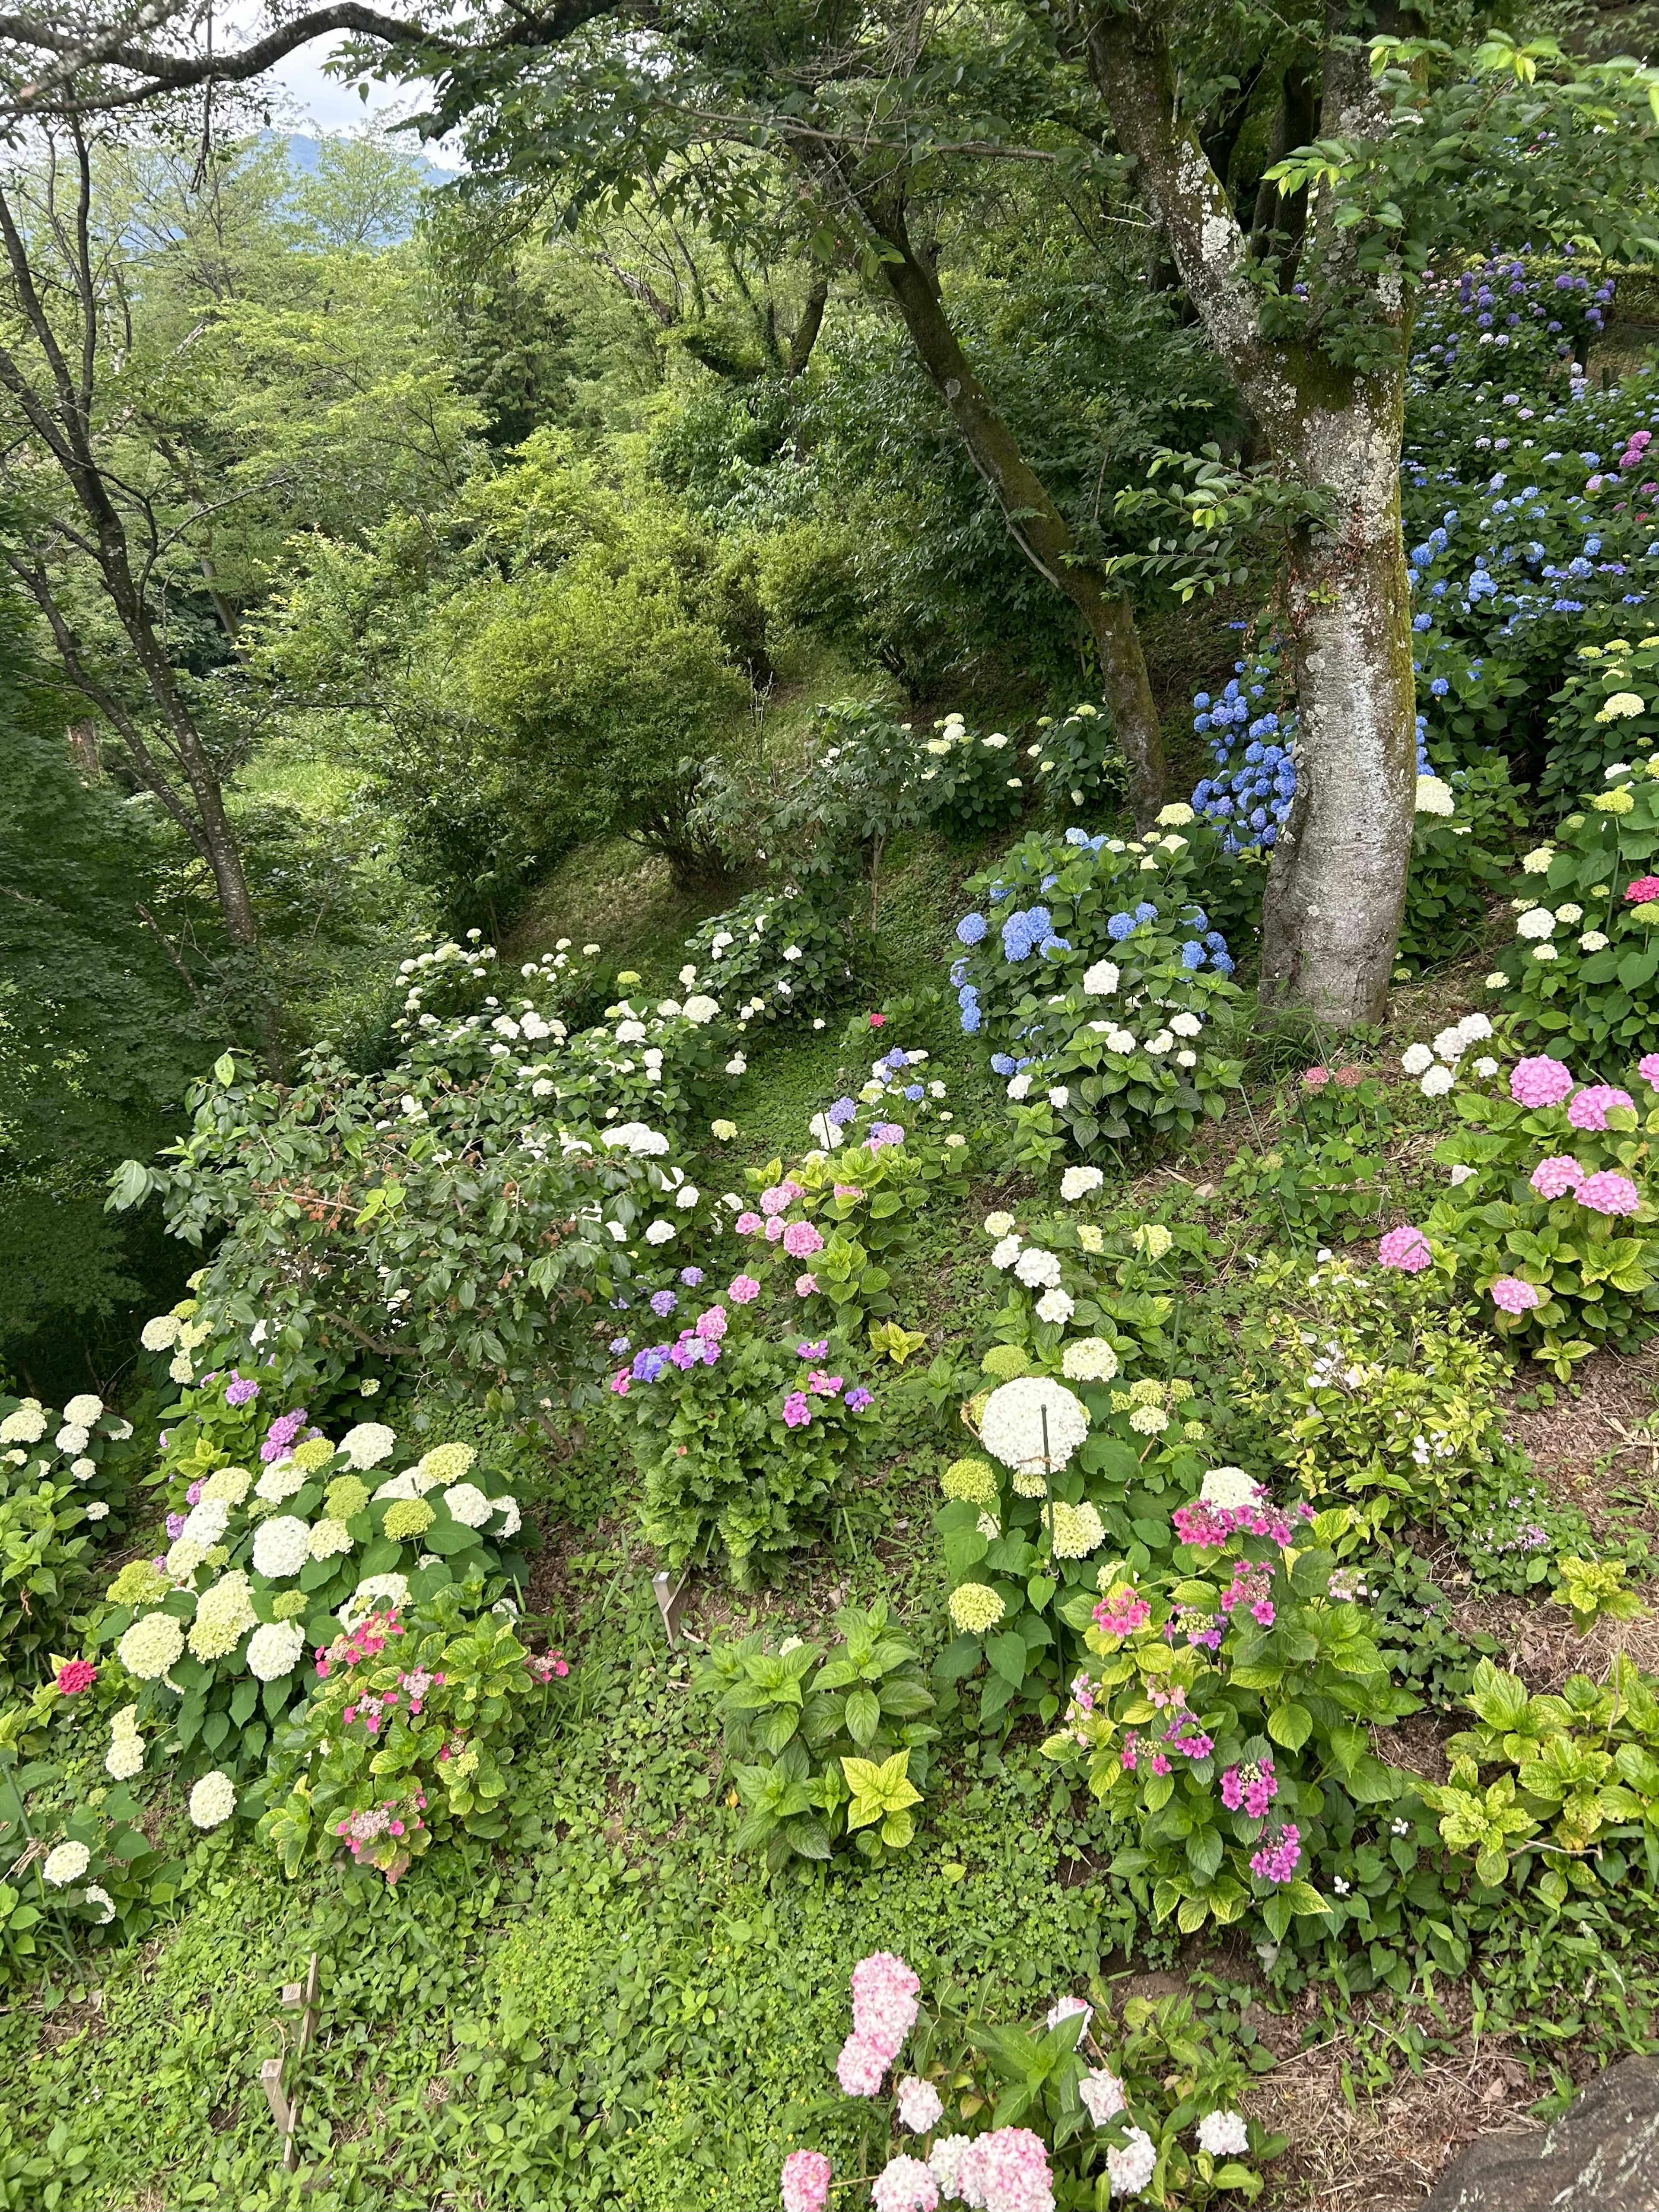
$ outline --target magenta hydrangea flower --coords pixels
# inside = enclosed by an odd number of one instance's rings
[[[1122,1637],[1130,1635],[1150,1620],[1151,1607],[1147,1601],[1126,1588],[1103,1596],[1093,1609],[1092,1620],[1104,1633]]]
[[[1511,1072],[1510,1081],[1510,1096],[1529,1109],[1562,1103],[1574,1088],[1574,1079],[1564,1063],[1546,1054],[1522,1059]]]
[[[1224,1805],[1228,1810],[1244,1810],[1249,1818],[1261,1819],[1266,1817],[1267,1808],[1278,1792],[1278,1784],[1272,1759],[1265,1757],[1259,1760],[1244,1762],[1226,1770],[1221,1778],[1220,1793]]]
[[[791,2153],[783,2162],[781,2176],[781,2190],[783,2212],[826,2212],[832,2172],[830,2160],[820,2152],[804,2149]]]
[[[1587,1177],[1580,1185],[1577,1194],[1579,1204],[1606,1216],[1628,1216],[1635,1213],[1640,1206],[1640,1193],[1631,1178],[1613,1171],[1602,1171]]]
[[[1624,895],[1626,901],[1632,904],[1647,903],[1659,899],[1659,877],[1647,875],[1633,879],[1627,886]]]
[[[805,1220],[789,1223],[782,1231],[782,1241],[785,1252],[793,1258],[799,1259],[805,1258],[823,1249],[824,1240],[815,1224]]]
[[[1533,1310],[1541,1303],[1541,1294],[1535,1286],[1520,1278],[1507,1276],[1497,1279],[1491,1286],[1491,1295],[1495,1304],[1502,1310],[1515,1316]]]
[[[1560,1155],[1547,1158],[1535,1168],[1530,1179],[1531,1186],[1544,1199],[1553,1200],[1576,1189],[1583,1178],[1585,1171],[1576,1159],[1569,1156]]]
[[[811,1404],[805,1394],[796,1390],[786,1397],[783,1408],[783,1418],[786,1425],[793,1429],[805,1425],[811,1419]]]
[[[757,1279],[741,1273],[729,1286],[727,1296],[735,1303],[744,1305],[753,1301],[760,1294],[761,1285]]]
[[[1264,1843],[1262,1848],[1253,1855],[1250,1863],[1253,1873],[1264,1881],[1283,1884],[1293,1880],[1301,1863],[1302,1850],[1299,1832],[1293,1824],[1285,1824],[1272,1844]]]
[[[1397,1227],[1379,1240],[1378,1261],[1383,1267],[1414,1274],[1429,1267],[1432,1261],[1431,1250],[1422,1231],[1408,1224]]]
[[[737,1216],[734,1227],[737,1233],[747,1236],[761,1233],[766,1225],[762,1215],[751,1210],[746,1210]]]
[[[1626,1091],[1614,1085],[1599,1085],[1583,1088],[1571,1100],[1568,1108],[1568,1120],[1575,1127],[1587,1131],[1602,1131],[1607,1127],[1607,1114],[1615,1109],[1633,1107],[1634,1102]]]

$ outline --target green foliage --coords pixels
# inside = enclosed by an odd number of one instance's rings
[[[1632,901],[1628,888],[1650,873],[1659,858],[1659,785],[1649,771],[1659,764],[1650,757],[1648,766],[1584,796],[1560,823],[1556,843],[1528,856],[1523,898],[1516,899],[1516,938],[1498,963],[1506,981],[1504,1002],[1562,1058],[1579,1058],[1610,1077],[1659,1044],[1659,997],[1650,988],[1659,969],[1659,901]]]
[[[1449,771],[1446,777],[1456,803],[1452,817],[1422,809],[1415,816],[1406,904],[1397,951],[1397,963],[1410,973],[1440,965],[1482,942],[1492,894],[1503,887],[1515,838],[1524,830],[1526,818],[1504,757],[1491,751]]]
[[[748,894],[735,905],[709,916],[684,943],[693,963],[728,1000],[769,1022],[794,1021],[817,1015],[846,994],[854,981],[854,962],[860,952],[851,917],[836,886],[821,878],[808,891],[760,890]]]
[[[1262,1458],[1281,1465],[1298,1494],[1344,1506],[1343,1526],[1329,1538],[1343,1555],[1425,1509],[1436,1510],[1484,1468],[1508,1463],[1499,1394],[1507,1370],[1491,1342],[1456,1310],[1438,1307],[1432,1292],[1397,1274],[1365,1273],[1340,1260],[1323,1262],[1310,1273],[1291,1259],[1268,1258],[1256,1274],[1262,1310],[1248,1322],[1231,1394]]]
[[[137,1822],[140,1810],[127,1792],[98,1793],[103,1802],[77,1805],[65,1815],[29,1809],[31,1796],[49,1795],[62,1770],[46,1759],[18,1765],[14,1753],[0,1753],[0,1959],[11,1976],[27,1979],[60,1966],[72,1973],[81,1971],[79,1949],[135,1943],[143,1939],[177,1896],[183,1868],[153,1844]]]
[[[1633,645],[1621,638],[1581,645],[1567,666],[1565,682],[1552,701],[1548,759],[1539,785],[1539,800],[1558,812],[1571,811],[1582,791],[1605,792],[1607,770],[1619,762],[1644,764],[1659,730],[1659,639],[1648,635]]]
[[[73,1621],[94,1594],[95,1565],[91,1554],[94,1536],[124,1530],[128,1490],[121,1447],[131,1434],[131,1425],[104,1412],[97,1398],[70,1401],[75,1412],[91,1414],[86,1423],[61,1420],[37,1401],[0,1395],[0,1693],[11,1694],[51,1678],[53,1646],[72,1650],[78,1638]]]
[[[461,1833],[492,1840],[508,1838],[515,1825],[510,1774],[516,1740],[537,1713],[545,1717],[547,1685],[509,1619],[482,1611],[482,1584],[431,1590],[402,1614],[378,1612],[331,1644],[321,1680],[294,1721],[276,1729],[260,1837],[275,1850],[288,1876],[347,1852],[357,1864],[374,1867],[392,1884],[436,1841]]]
[[[717,1698],[728,1772],[744,1814],[734,1838],[738,1850],[758,1856],[770,1875],[796,1857],[824,1862],[842,1842],[850,1842],[866,1861],[878,1864],[912,1843],[936,1729],[923,1718],[935,1704],[924,1682],[915,1644],[889,1624],[888,1607],[880,1601],[868,1609],[844,1606],[834,1616],[842,1640],[832,1647],[790,1637],[775,1650],[763,1632],[713,1639],[693,1680],[695,1688]]]

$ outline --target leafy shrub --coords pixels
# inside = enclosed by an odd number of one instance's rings
[[[718,1698],[727,1765],[745,1813],[737,1834],[738,1849],[760,1855],[769,1873],[776,1873],[792,1856],[827,1861],[838,1843],[849,1839],[866,1859],[879,1862],[911,1843],[936,1729],[923,1719],[935,1702],[924,1684],[915,1644],[889,1626],[888,1607],[880,1600],[868,1611],[849,1605],[834,1615],[842,1641],[831,1648],[792,1637],[775,1651],[763,1633],[713,1639],[693,1680],[696,1688]]]
[[[96,1636],[141,1686],[133,1722],[142,1754],[144,1729],[156,1723],[188,1773],[215,1765],[237,1777],[262,1760],[273,1724],[318,1679],[306,1656],[379,1605],[430,1601],[453,1584],[524,1574],[522,1557],[507,1547],[520,1526],[519,1505],[464,1443],[438,1445],[392,1474],[396,1437],[384,1423],[360,1424],[337,1446],[306,1425],[305,1409],[295,1407],[266,1423],[258,1476],[231,1463],[216,1437],[216,1399],[228,1386],[219,1380],[186,1393],[181,1412],[198,1417],[189,1462],[174,1473],[169,1547],[161,1563],[135,1561],[117,1577]],[[185,1486],[183,1474],[219,1462]]]
[[[1477,1878],[1489,1887],[1534,1885],[1540,1898],[1553,1908],[1565,1905],[1573,1889],[1595,1889],[1634,1860],[1650,1870],[1659,1818],[1659,1705],[1651,1685],[1628,1658],[1620,1654],[1604,1686],[1580,1674],[1569,1677],[1560,1693],[1531,1697],[1519,1678],[1482,1661],[1468,1701],[1479,1724],[1449,1741],[1453,1769],[1446,1785],[1423,1788],[1423,1798],[1441,1814],[1440,1832],[1451,1850],[1474,1856]],[[1483,1787],[1482,1777],[1496,1767],[1498,1776]]]
[[[1293,1242],[1323,1242],[1330,1236],[1346,1237],[1360,1224],[1377,1224],[1386,1206],[1394,1169],[1387,1141],[1395,1127],[1395,1114],[1386,1084],[1352,1062],[1334,1071],[1320,1064],[1303,1071],[1291,1093],[1296,1118],[1274,1133],[1270,1148],[1240,1147],[1228,1162],[1221,1177],[1222,1200],[1231,1217],[1249,1218]]]
[[[1326,1261],[1311,1270],[1289,1258],[1268,1257],[1254,1279],[1263,1307],[1243,1330],[1243,1358],[1229,1385],[1233,1403],[1249,1418],[1253,1449],[1282,1468],[1299,1494],[1347,1508],[1342,1525],[1328,1538],[1345,1555],[1419,1510],[1437,1506],[1486,1469],[1510,1464],[1498,1399],[1507,1370],[1489,1340],[1459,1312],[1438,1308],[1433,1292],[1387,1271],[1372,1273],[1340,1261]]]
[[[1560,1062],[1548,1059],[1523,1064],[1510,1080],[1526,1095],[1554,1096],[1556,1103],[1528,1105],[1486,1082],[1459,1087],[1451,1102],[1463,1127],[1439,1145],[1434,1156],[1459,1178],[1424,1217],[1424,1232],[1455,1265],[1469,1269],[1474,1291],[1491,1301],[1488,1319],[1499,1334],[1565,1376],[1599,1343],[1632,1348],[1651,1328],[1648,1316],[1659,1309],[1659,1246],[1649,1174],[1651,1140],[1659,1131],[1659,1107],[1645,1079],[1645,1120],[1618,1086],[1578,1086]],[[1528,1073],[1542,1068],[1545,1091],[1534,1093]]]
[[[682,971],[681,983],[695,984],[700,972],[723,996],[741,1024],[754,1018],[781,1022],[816,1015],[845,993],[854,979],[855,939],[851,918],[831,885],[816,884],[811,890],[761,890],[747,895],[733,907],[708,917],[684,943],[697,972]]]
[[[879,2096],[890,2068],[894,2078],[885,2135],[897,2145],[872,2184],[872,2203],[889,2208],[950,2200],[1001,2205],[1104,2206],[1111,2198],[1146,2194],[1149,2202],[1206,2206],[1222,2191],[1254,2201],[1263,2184],[1254,2166],[1279,2156],[1287,2143],[1237,2111],[1252,2069],[1238,2046],[1211,2039],[1187,1998],[1127,1998],[1115,2020],[1108,2003],[1062,1995],[1036,2029],[994,2021],[949,1986],[936,2010],[920,2002],[921,1982],[900,1956],[880,1952],[860,1961],[852,1974],[852,2028],[836,2064],[842,2092],[867,2100]],[[800,2149],[783,2162],[782,2199],[790,2210],[824,2200],[832,2169],[825,2154]],[[900,2053],[908,2042],[911,2051],[902,2079]]]
[[[188,1326],[197,1343],[280,1345],[290,1367],[303,1358],[325,1383],[336,1380],[367,1351],[402,1364],[407,1377],[461,1396],[494,1392],[508,1407],[527,1383],[583,1392],[580,1360],[592,1300],[617,1297],[634,1266],[628,1241],[659,1207],[672,1236],[695,1218],[666,1134],[637,1118],[646,1111],[682,1122],[702,1103],[726,1049],[714,1000],[696,994],[639,1018],[626,1000],[611,1008],[608,1024],[570,1036],[529,997],[447,1021],[410,1007],[402,1054],[381,1073],[357,1074],[325,1047],[312,1054],[292,1086],[259,1079],[228,1054],[191,1094],[192,1128],[155,1170],[128,1162],[115,1188],[118,1205],[160,1194],[172,1233],[195,1245],[217,1236],[212,1259],[197,1279],[200,1310]],[[447,964],[410,988],[416,1005],[434,980],[447,989],[462,962],[476,971],[486,957],[456,948]],[[545,984],[556,1005],[562,974],[527,963],[526,985]]]
[[[975,837],[983,836],[1014,820],[1024,811],[1030,796],[1016,740],[1000,730],[977,735],[969,730],[959,712],[934,723],[934,736],[923,743],[928,763],[918,773],[931,787],[930,810],[941,825]],[[1099,720],[1096,709],[1090,708],[1085,714]]]
[[[342,1853],[397,1881],[414,1858],[456,1832],[495,1839],[508,1835],[516,1817],[509,1795],[514,1742],[535,1712],[545,1711],[548,1685],[568,1668],[560,1654],[533,1655],[520,1640],[510,1619],[482,1610],[483,1586],[438,1589],[408,1607],[373,1612],[331,1642],[317,1663],[318,1686],[295,1719],[277,1731],[260,1835],[274,1847],[290,1878],[309,1860],[337,1860]]]
[[[78,1948],[128,1944],[143,1939],[176,1895],[183,1868],[152,1845],[137,1822],[138,1809],[125,1791],[110,1792],[100,1807],[78,1806],[65,1816],[27,1809],[30,1793],[59,1778],[59,1769],[44,1760],[18,1767],[9,1759],[0,1766],[0,1953],[13,1972],[39,1973],[48,1953],[56,1953],[72,1972],[76,1969]]]
[[[1172,829],[1148,841],[1032,833],[966,887],[972,907],[957,927],[964,951],[952,969],[963,1030],[996,1046],[990,1065],[1006,1079],[1021,1162],[1044,1165],[1072,1144],[1086,1156],[1104,1141],[1192,1127],[1223,1111],[1223,1092],[1238,1082],[1239,1065],[1218,1049],[1237,992],[1225,943],[1190,896],[1194,862],[1188,842]],[[1165,822],[1189,821],[1189,809],[1165,809]]]
[[[1620,775],[1561,821],[1557,845],[1542,845],[1523,860],[1526,896],[1514,899],[1516,938],[1489,982],[1504,991],[1504,1002],[1553,1047],[1609,1075],[1659,1044],[1659,995],[1650,988],[1659,969],[1659,885],[1647,896],[1659,843],[1659,759],[1650,756],[1644,769]]]
[[[1555,709],[1549,726],[1549,756],[1537,790],[1540,801],[1558,813],[1571,810],[1577,793],[1606,788],[1608,769],[1620,761],[1642,763],[1659,736],[1659,636],[1645,635],[1633,645],[1622,639],[1609,639],[1605,645],[1583,644],[1568,665],[1565,682],[1551,702]]]
[[[1048,812],[1063,817],[1068,807],[1108,817],[1122,810],[1127,790],[1127,768],[1118,747],[1110,717],[1086,701],[1062,718],[1039,717],[1036,726],[1040,738],[1025,750],[1027,759],[1034,759]]]
[[[106,1413],[100,1399],[88,1393],[69,1401],[61,1419],[34,1399],[0,1399],[0,1690],[8,1692],[48,1678],[52,1645],[71,1641],[70,1620],[94,1594],[92,1537],[122,1528],[127,1489],[122,1447],[131,1437],[131,1423]]]
[[[1525,816],[1503,756],[1489,753],[1469,765],[1451,769],[1445,778],[1420,778],[1406,901],[1396,962],[1409,972],[1440,966],[1483,939],[1491,896],[1504,885],[1514,839],[1525,828]]]

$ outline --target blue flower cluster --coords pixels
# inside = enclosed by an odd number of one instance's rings
[[[1006,917],[1000,928],[1004,957],[1013,962],[1022,961],[1035,952],[1045,955],[1072,950],[1069,942],[1054,933],[1050,911],[1039,904],[1026,909],[1017,909]],[[1050,876],[1042,887],[1050,888],[1054,879]]]
[[[1272,847],[1288,813],[1296,791],[1296,773],[1290,744],[1295,732],[1295,714],[1256,709],[1277,670],[1273,659],[1265,659],[1250,665],[1240,660],[1223,693],[1218,698],[1201,691],[1194,695],[1194,731],[1206,736],[1216,773],[1200,780],[1190,800],[1196,813],[1224,826],[1223,849],[1234,854],[1245,846]],[[1237,763],[1233,757],[1242,736],[1243,742]]]

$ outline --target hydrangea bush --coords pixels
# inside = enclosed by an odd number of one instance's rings
[[[135,1821],[138,1810],[125,1792],[110,1792],[101,1806],[82,1805],[64,1816],[27,1815],[27,1769],[0,1773],[0,1955],[14,1973],[36,1973],[53,1954],[74,1973],[80,1948],[131,1944],[145,1937],[177,1895],[184,1866],[155,1846]]]
[[[851,916],[822,885],[809,891],[784,888],[756,891],[704,921],[684,943],[691,959],[680,972],[681,986],[716,994],[733,1010],[740,1027],[757,1020],[786,1022],[816,1018],[854,987],[855,943]]]
[[[33,1399],[0,1395],[0,1688],[11,1692],[40,1682],[51,1674],[50,1647],[71,1638],[70,1620],[94,1591],[94,1543],[125,1526],[126,1445],[133,1432],[131,1423],[109,1413],[93,1393],[70,1399],[59,1415]]]
[[[511,1769],[516,1740],[532,1717],[544,1718],[550,1684],[569,1672],[562,1653],[535,1654],[521,1641],[510,1610],[482,1611],[483,1586],[476,1582],[465,1590],[452,1586],[375,1607],[314,1651],[317,1686],[295,1718],[277,1729],[259,1834],[274,1848],[290,1878],[309,1860],[371,1866],[392,1884],[431,1844],[458,1832],[500,1840],[514,1828]]]
[[[1178,833],[1191,810],[1166,808],[1163,835],[1143,841],[1033,832],[966,887],[972,906],[956,927],[963,951],[952,969],[963,1029],[992,1044],[991,1067],[1005,1079],[1023,1162],[1042,1166],[1071,1148],[1086,1156],[1109,1141],[1192,1128],[1220,1114],[1240,1066],[1224,1048],[1237,992],[1227,945],[1195,899],[1190,842]]]
[[[1260,2168],[1286,2147],[1237,2110],[1249,2075],[1235,2046],[1212,2043],[1185,1999],[1127,1999],[1115,2018],[1105,2002],[1065,1994],[1036,2027],[991,2021],[979,2011],[922,2005],[920,1978],[896,1954],[877,1952],[860,1960],[851,1973],[851,2028],[836,2067],[842,2094],[885,2109],[886,2159],[870,2186],[872,2212],[929,2212],[957,2203],[987,2212],[1049,2212],[1144,2196],[1152,2203],[1210,2204],[1223,2191],[1252,2201],[1263,2187]],[[831,2159],[822,2152],[800,2148],[786,2156],[780,2179],[783,2212],[826,2212],[836,2182]]]
[[[359,1423],[336,1444],[307,1426],[304,1407],[289,1407],[261,1423],[265,1438],[247,1466],[222,1462],[173,1490],[166,1551],[125,1566],[110,1589],[96,1643],[112,1650],[138,1692],[134,1710],[110,1744],[108,1771],[129,1778],[142,1770],[148,1750],[178,1758],[185,1775],[215,1765],[243,1778],[263,1760],[273,1723],[315,1686],[312,1654],[377,1607],[429,1600],[457,1583],[500,1583],[526,1570],[512,1543],[520,1527],[520,1507],[467,1443],[437,1444],[411,1463],[385,1423]]]

